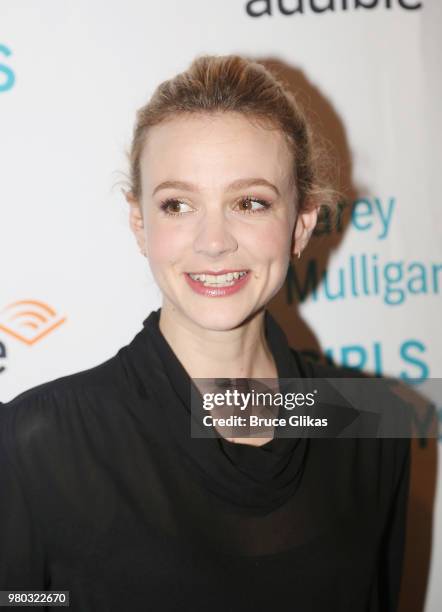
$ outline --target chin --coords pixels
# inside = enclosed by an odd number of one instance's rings
[[[233,329],[241,325],[257,311],[245,307],[241,308],[235,307],[231,304],[224,306],[218,304],[220,299],[216,298],[217,304],[209,304],[204,308],[187,313],[188,318],[201,327],[208,330],[221,331],[225,331]]]

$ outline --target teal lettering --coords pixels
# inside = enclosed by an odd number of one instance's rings
[[[342,347],[341,352],[341,364],[346,367],[357,369],[362,369],[366,363],[367,359],[367,353],[365,349],[361,346],[354,345]],[[357,360],[355,364],[352,358],[355,355]]]
[[[381,240],[386,238],[388,234],[392,217],[393,209],[395,205],[395,198],[389,198],[388,208],[385,215],[383,208],[381,200],[378,198],[374,198],[375,205],[379,213],[382,225],[382,233],[376,237]]]
[[[386,284],[385,303],[392,305],[397,305],[403,303],[405,295],[404,290],[396,287],[391,287],[392,283],[397,283],[401,281],[403,276],[402,262],[395,263],[386,264],[383,270],[384,275],[387,285]],[[398,299],[393,300],[390,296],[397,295]]]
[[[404,369],[400,373],[400,377],[404,380],[408,381],[412,384],[419,384],[429,377],[429,368],[426,363],[410,354],[415,349],[421,353],[425,353],[426,349],[425,345],[421,342],[417,340],[408,340],[403,343],[400,348],[400,355],[404,362],[408,363],[414,366],[418,369],[419,376],[410,376]]]
[[[413,263],[409,265],[408,270],[410,273],[413,269],[417,269],[417,273],[413,278],[413,276],[408,279],[408,284],[407,284],[409,292],[415,294],[423,293],[427,293],[427,286],[426,271],[425,267],[421,264],[417,262],[413,262]]]
[[[12,69],[5,65],[0,63],[0,73],[4,73],[2,74],[5,75],[6,79],[4,82],[0,82],[0,93],[9,90],[14,86],[15,80],[15,75]],[[0,44],[0,53],[8,57],[11,55],[11,51],[4,45]]]
[[[433,264],[432,266],[433,280],[433,292],[435,293],[439,293],[439,275],[442,270],[442,264]]]
[[[369,229],[373,226],[373,222],[371,220],[365,224],[361,223],[360,219],[366,217],[371,218],[373,214],[372,206],[371,202],[367,199],[360,199],[353,202],[352,219],[352,223],[355,228],[361,231],[365,231]]]
[[[297,274],[297,270],[292,267],[294,266],[289,266],[286,278],[287,296],[287,303],[292,304],[294,300],[293,295],[294,290],[299,298],[299,301],[303,302],[309,294],[310,289],[313,295],[313,299],[317,301],[317,295],[316,288],[318,284],[318,278],[317,263],[315,259],[310,259],[307,266],[305,279],[302,287],[299,281]]]

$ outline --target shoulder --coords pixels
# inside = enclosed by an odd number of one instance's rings
[[[77,399],[85,399],[89,396],[114,394],[118,387],[118,378],[119,364],[116,356],[96,366],[51,380],[28,389],[18,395],[8,402],[4,403],[0,402],[0,415],[3,416],[28,410],[32,408],[49,410],[57,407],[62,408],[71,404]]]
[[[117,355],[99,365],[37,385],[21,393],[7,403],[0,402],[0,444],[12,453],[16,451],[29,454],[38,447],[48,444],[56,438],[65,436],[75,428],[76,422],[86,419],[92,419],[97,416],[97,411],[103,411],[110,407],[119,393],[119,372],[120,366]]]
[[[372,400],[378,402],[382,398],[384,408],[383,419],[383,427],[378,429],[376,437],[355,438],[352,443],[359,448],[359,452],[367,453],[376,459],[377,465],[382,467],[382,474],[390,493],[395,491],[399,482],[407,482],[409,477],[411,458],[411,449],[412,413],[407,405],[392,391],[391,380],[385,379],[376,379],[376,397]],[[310,378],[347,378],[372,379],[363,372],[353,369],[314,361],[306,357],[300,352],[290,347],[293,356],[303,377]],[[352,440],[348,439],[349,444]]]
[[[13,407],[34,401],[44,397],[64,398],[86,389],[91,390],[98,388],[101,390],[115,387],[116,383],[116,374],[119,367],[117,357],[117,355],[103,362],[90,368],[59,377],[32,387],[22,392],[7,403],[0,403],[3,407]]]

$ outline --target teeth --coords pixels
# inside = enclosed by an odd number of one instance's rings
[[[193,279],[209,285],[219,285],[229,283],[242,277],[248,273],[245,270],[240,272],[236,272],[218,275],[198,274],[188,274]]]

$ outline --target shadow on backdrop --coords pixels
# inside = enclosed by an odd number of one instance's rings
[[[314,332],[301,317],[299,311],[300,296],[304,300],[318,286],[331,255],[339,246],[351,221],[351,205],[360,197],[370,195],[370,186],[355,185],[352,176],[352,158],[345,128],[342,121],[330,102],[300,69],[294,68],[275,58],[255,59],[281,77],[303,107],[316,134],[327,143],[336,164],[334,187],[344,196],[338,205],[337,215],[329,231],[315,232],[301,258],[295,262],[296,274],[290,265],[285,284],[269,304],[268,309],[284,330],[290,346],[300,351],[307,358],[312,358],[332,365],[340,370],[344,370],[326,357]],[[400,600],[398,612],[424,612],[431,558],[433,515],[436,486],[438,444],[435,438],[412,439],[411,473],[405,557]],[[312,282],[303,295],[296,295],[295,277],[304,278],[309,259],[315,259],[317,267],[316,287]],[[333,325],[333,319],[327,323]]]

